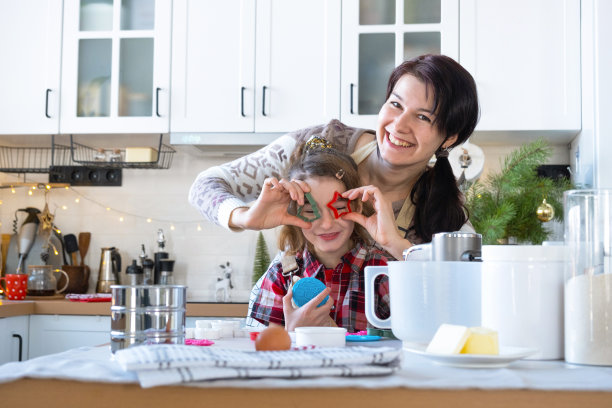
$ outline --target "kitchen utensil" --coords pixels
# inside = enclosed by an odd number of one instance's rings
[[[562,246],[506,245],[484,245],[482,251],[482,326],[498,331],[500,347],[505,346],[535,348],[537,352],[527,358],[541,360],[555,360],[564,358],[563,315],[564,257],[568,247]]]
[[[365,268],[365,311],[367,319],[375,327],[392,329],[394,335],[402,341],[421,342],[429,342],[441,324],[445,323],[462,325],[470,327],[481,325],[481,262],[441,261],[394,261],[385,266],[370,266]],[[380,275],[389,275],[390,318],[382,319],[376,315],[374,309],[375,305],[374,288],[375,278]]]
[[[69,280],[68,274],[64,271],[53,267],[49,265],[28,265],[28,273],[27,294],[30,296],[49,296],[64,292],[68,286]],[[65,275],[66,281],[62,288],[58,290],[57,280],[52,272],[59,272]]]
[[[186,286],[178,285],[131,286],[125,285],[112,285],[111,322],[111,350],[114,354],[118,350],[141,344],[183,344],[185,339],[185,322]]]
[[[21,226],[18,236],[18,242],[17,240],[19,259],[16,271],[19,273],[23,270],[25,258],[27,257],[35,241],[40,221],[37,216],[40,212],[37,208],[28,207],[27,208],[18,210],[19,211],[24,211],[28,213],[26,219]]]
[[[101,257],[99,269],[98,280],[96,288],[96,293],[111,293],[111,285],[119,284],[119,274],[121,270],[121,258],[118,250],[114,247],[109,247],[107,248],[101,248]]]
[[[565,339],[565,360],[570,363],[612,366],[612,190],[602,189],[569,190],[564,193],[564,203],[565,243],[568,249],[565,267],[564,315]]]
[[[12,234],[2,234],[1,247],[1,257],[2,255],[1,270],[2,274],[5,274],[6,268],[6,263],[9,246]]]
[[[4,280],[5,284],[2,288],[8,300],[24,300],[27,292],[28,274],[7,274],[6,276],[0,277],[0,281]]]
[[[78,265],[77,257],[77,253],[79,250],[79,248],[76,236],[73,234],[66,234],[64,237],[64,243],[66,248],[66,252],[70,255],[71,261],[71,265]]]
[[[78,246],[80,254],[80,264],[81,266],[85,266],[85,257],[88,251],[91,239],[91,233],[89,232],[80,232],[78,238]]]
[[[415,245],[405,250],[403,254],[405,261],[481,261],[481,254],[482,236],[476,233],[464,232],[458,231],[456,232],[445,232],[434,234],[431,243]]]
[[[62,268],[67,274],[69,278],[68,282],[68,286],[65,291],[67,293],[77,294],[81,294],[86,293],[89,285],[89,281],[90,269],[80,265],[63,265]],[[60,275],[58,282],[58,286],[63,286],[66,282],[65,275]]]
[[[166,240],[162,229],[158,229],[158,236],[157,240],[158,246],[158,251],[154,253],[154,284],[159,284],[161,277],[161,265],[160,263],[161,259],[167,259],[169,256],[168,252],[163,251],[165,244]]]

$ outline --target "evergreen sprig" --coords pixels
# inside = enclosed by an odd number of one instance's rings
[[[504,160],[500,173],[488,175],[484,182],[477,181],[468,186],[466,193],[466,203],[470,216],[470,220],[476,231],[483,235],[483,244],[501,244],[513,236],[519,242],[540,244],[551,234],[537,217],[537,209],[544,199],[553,206],[555,212],[554,219],[562,220],[563,211],[562,202],[563,191],[571,188],[571,183],[566,177],[555,180],[537,176],[537,168],[549,159],[552,149],[544,139],[538,139],[511,152]]]
[[[258,234],[257,242],[256,243],[254,263],[253,270],[252,281],[253,285],[257,282],[262,275],[266,273],[269,267],[270,263],[270,258],[267,246],[265,239],[261,231]]]

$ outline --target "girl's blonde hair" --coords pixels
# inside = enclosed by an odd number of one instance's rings
[[[287,175],[288,179],[304,180],[313,177],[326,177],[338,180],[343,184],[347,190],[359,187],[361,183],[357,171],[357,165],[351,157],[335,149],[324,139],[318,137],[319,143],[306,142],[299,146],[292,155]],[[311,253],[315,253],[314,249],[302,232],[301,228],[289,225],[285,225],[281,228],[278,240],[278,246],[280,250],[284,250],[287,254],[294,255],[307,247]],[[369,242],[370,238],[366,230],[360,225],[355,223],[353,232],[350,238],[353,244],[358,242],[365,243]],[[289,212],[295,215],[297,210],[296,202],[292,201],[289,208]],[[350,202],[353,209],[364,206],[359,200],[354,200]],[[363,208],[365,214],[371,214],[372,210]]]

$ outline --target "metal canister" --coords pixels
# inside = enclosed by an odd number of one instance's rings
[[[186,286],[182,285],[112,285],[111,324],[111,349],[112,353],[131,346],[145,344],[183,344],[185,339]]]
[[[404,260],[409,261],[461,261],[478,262],[482,261],[481,248],[482,250],[482,238],[481,234],[468,232],[457,231],[455,232],[443,232],[434,234],[431,243],[416,245],[407,249],[403,252]]]

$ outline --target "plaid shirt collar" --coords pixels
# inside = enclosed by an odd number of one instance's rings
[[[342,262],[339,265],[340,268],[344,264],[349,264],[353,273],[359,273],[365,260],[367,257],[367,251],[363,244],[357,243],[354,248],[341,257]],[[321,263],[305,248],[303,252],[297,256],[298,262],[302,262],[303,277],[315,277],[319,271],[325,269],[325,266]]]

